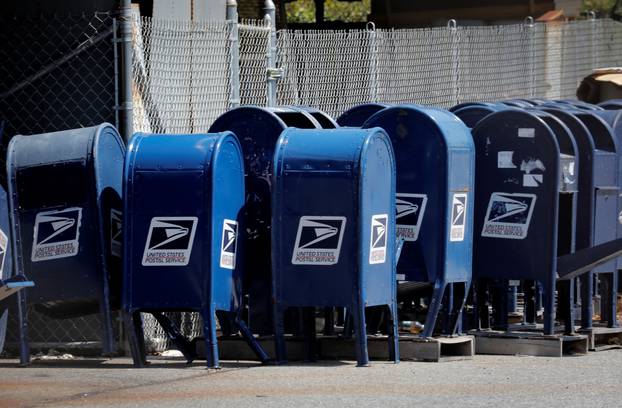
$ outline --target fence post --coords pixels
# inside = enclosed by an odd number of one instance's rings
[[[534,47],[534,20],[532,16],[525,17],[525,27],[527,31],[528,35],[528,40],[529,58],[528,62],[530,75],[529,82],[530,89],[529,90],[529,96],[533,98],[535,91],[535,72],[534,68],[535,64]]]
[[[230,90],[229,107],[234,108],[240,106],[240,54],[239,31],[238,21],[237,2],[236,0],[227,0],[226,7],[226,19],[228,24],[229,32],[230,62],[229,60]]]
[[[378,97],[378,67],[377,69],[378,61],[378,57],[377,34],[375,24],[372,22],[368,22],[366,28],[368,35],[369,33],[370,47],[370,87],[370,91],[371,102],[379,102]]]
[[[596,33],[596,12],[592,10],[588,12],[588,17],[591,23],[590,25],[591,37],[591,70],[598,68],[597,63],[596,48],[597,50]]]
[[[132,82],[133,78],[132,71],[133,66],[132,57],[132,23],[131,0],[122,0],[120,11],[120,36],[119,40],[121,44],[121,80],[122,84],[120,88],[120,117],[119,121],[120,133],[127,143],[133,134],[133,113]]]
[[[450,19],[447,24],[450,34],[452,61],[452,104],[456,106],[459,102],[459,49],[458,51],[459,44],[458,31],[457,27],[457,23],[455,19]]]
[[[264,7],[264,19],[270,28],[270,33],[268,42],[267,57],[267,106],[272,107],[276,105],[276,81],[280,78],[282,73],[276,66],[277,39],[276,34],[276,9],[272,0],[265,0]]]

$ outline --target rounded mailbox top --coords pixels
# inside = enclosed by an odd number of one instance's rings
[[[505,108],[504,106],[500,105],[469,105],[453,111],[454,116],[455,115],[463,121],[467,127],[472,128],[482,119],[489,114]]]
[[[355,106],[349,109],[343,113],[338,117],[337,122],[340,126],[349,127],[359,127],[371,116],[377,112],[391,105],[386,104],[377,103],[368,103]]]
[[[345,171],[350,172],[364,165],[365,155],[370,144],[379,142],[385,145],[394,163],[393,152],[390,141],[385,131],[380,128],[363,129],[355,128],[347,128],[312,130],[289,128],[282,133],[278,141],[274,161],[275,170],[274,174],[278,176],[281,172],[291,170],[300,170],[311,171],[315,170],[336,171]]]
[[[178,135],[137,133],[131,139],[128,148],[128,154],[126,165],[128,173],[132,170],[200,170],[209,167],[215,153],[219,151],[222,145],[226,143],[233,144],[241,155],[241,149],[237,137],[231,132],[222,132],[218,133],[198,134],[182,134]]]
[[[421,138],[435,137],[442,144],[448,148],[465,148],[472,151],[473,145],[469,130],[461,120],[451,112],[441,109],[409,104],[404,104],[386,108],[370,117],[362,126],[363,128],[380,127],[386,130],[396,148],[394,144],[411,136]]]
[[[613,100],[608,100],[600,103],[597,105],[606,110],[622,110],[622,99],[611,99]]]
[[[125,150],[125,146],[118,132],[114,126],[108,123],[103,123],[97,126],[52,132],[27,136],[18,135],[12,138],[8,150],[8,156],[7,160],[12,166],[21,167],[35,166],[58,162],[81,160],[86,160],[98,155],[100,149],[102,154],[106,154],[106,149],[101,146],[112,144],[122,155]]]

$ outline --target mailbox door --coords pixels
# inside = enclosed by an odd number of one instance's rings
[[[211,184],[205,187],[211,191],[212,209],[211,220],[211,248],[204,247],[212,252],[211,263],[212,279],[209,283],[212,300],[218,310],[235,311],[240,304],[242,272],[245,268],[242,262],[243,244],[238,238],[244,227],[243,219],[241,215],[245,199],[243,158],[240,146],[236,138],[232,135],[228,135],[220,139],[215,148]]]
[[[98,263],[96,239],[98,233],[96,220],[97,216],[92,173],[85,160],[78,160],[16,169],[14,190],[19,204],[13,203],[14,215],[20,244],[16,259],[22,272],[37,284],[29,292],[29,302],[42,303],[67,299],[91,299],[92,312],[99,310],[96,302],[101,292],[102,278]]]
[[[395,162],[390,141],[385,132],[378,129],[371,129],[371,133],[362,153],[359,171],[360,188],[360,221],[359,228],[362,247],[359,258],[359,262],[361,273],[361,289],[362,299],[367,306],[387,304],[388,299],[394,299],[395,293],[396,278],[394,274],[395,228]]]

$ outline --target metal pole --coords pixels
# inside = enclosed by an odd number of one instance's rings
[[[272,107],[276,105],[276,82],[279,76],[276,67],[276,45],[277,41],[276,34],[276,9],[272,0],[265,0],[264,7],[264,19],[270,27],[270,31],[267,54],[267,106]]]
[[[228,23],[229,29],[230,57],[230,65],[229,69],[230,81],[230,90],[229,107],[234,108],[240,106],[240,73],[239,34],[238,19],[237,4],[237,0],[227,0],[226,7],[226,19]]]
[[[535,50],[534,38],[535,32],[534,20],[532,16],[528,16],[525,20],[525,26],[527,30],[529,37],[528,41],[529,47],[529,57],[528,62],[530,70],[530,78],[529,87],[530,85],[529,95],[531,98],[535,97],[535,71],[534,66],[535,62],[535,58],[534,54]]]
[[[371,102],[378,102],[378,82],[377,61],[378,57],[377,36],[375,24],[372,22],[367,22],[367,33],[369,34],[370,44],[370,94]]]
[[[133,133],[133,110],[132,87],[132,23],[131,0],[122,0],[120,11],[120,36],[119,40],[121,45],[121,72],[120,103],[120,132],[127,144]]]
[[[459,41],[458,34],[457,23],[455,19],[450,19],[447,23],[447,27],[449,31],[450,35],[451,46],[452,60],[452,100],[453,98],[452,105],[457,105],[459,102],[459,60],[458,62],[459,57],[458,42]]]

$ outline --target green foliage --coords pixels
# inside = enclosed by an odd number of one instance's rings
[[[325,0],[324,6],[325,18],[326,21],[361,22],[367,22],[367,16],[371,10],[371,0],[366,0],[350,2],[334,0]],[[297,0],[297,1],[286,4],[287,21],[290,23],[315,23],[315,4],[314,0]]]
[[[583,0],[583,11],[595,11],[601,13],[607,14],[611,11],[614,6],[616,0]]]

